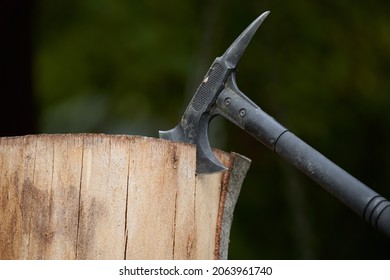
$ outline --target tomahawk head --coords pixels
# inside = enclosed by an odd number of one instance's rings
[[[220,115],[216,105],[216,101],[220,93],[225,87],[227,83],[231,84],[235,84],[235,73],[237,65],[242,55],[258,28],[269,13],[268,11],[261,15],[248,26],[226,51],[222,56],[215,59],[202,81],[185,111],[179,124],[171,130],[159,132],[160,138],[176,141],[191,143],[196,145],[196,171],[198,174],[219,172],[226,169],[215,156],[212,151],[209,143],[208,134],[209,123],[214,116]]]

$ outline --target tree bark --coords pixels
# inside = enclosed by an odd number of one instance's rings
[[[226,172],[209,175],[195,175],[195,149],[193,145],[145,137],[95,134],[68,134],[64,135],[36,135],[0,138],[0,259],[226,259],[227,255],[230,228],[235,204],[250,161],[238,154],[215,151],[218,158],[230,169]]]

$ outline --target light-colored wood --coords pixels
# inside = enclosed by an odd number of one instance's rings
[[[251,162],[242,156],[216,151],[217,157],[228,167],[230,171],[209,175],[195,175],[195,147],[192,145],[145,137],[96,134],[67,134],[63,135],[36,135],[0,138],[0,259],[216,259],[227,258],[228,242],[233,210],[246,172]]]

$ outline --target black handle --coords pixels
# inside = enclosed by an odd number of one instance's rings
[[[239,90],[235,82],[234,74],[232,74],[226,85],[225,89],[219,95],[217,101],[217,106],[214,110],[214,113],[225,117],[250,134],[259,141],[285,159],[336,197],[360,216],[386,235],[390,238],[390,202],[351,175],[328,159],[285,128],[270,116],[262,110]]]
[[[290,132],[287,131],[281,135],[275,144],[274,151],[296,167],[332,194],[360,216],[386,235],[390,238],[390,202],[384,198],[331,161]]]

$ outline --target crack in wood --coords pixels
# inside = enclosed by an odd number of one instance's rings
[[[218,152],[217,155],[232,173],[205,175],[199,176],[195,174],[196,153],[194,145],[138,136],[91,134],[68,134],[64,135],[32,135],[20,137],[0,138],[0,203],[0,217],[6,226],[0,229],[0,259],[8,257],[14,259],[210,259],[226,258],[232,213],[247,166],[237,155]]]

